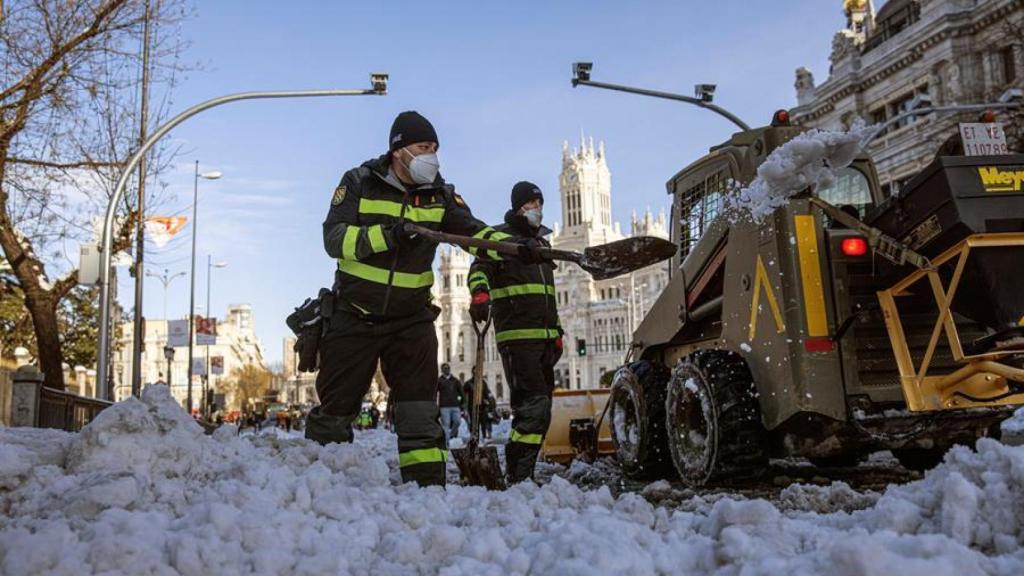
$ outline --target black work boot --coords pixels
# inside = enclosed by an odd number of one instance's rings
[[[335,416],[323,414],[320,406],[316,406],[308,413],[306,421],[305,438],[315,441],[322,445],[326,445],[333,442],[337,443],[352,442],[354,438],[351,424],[358,415],[342,416]]]

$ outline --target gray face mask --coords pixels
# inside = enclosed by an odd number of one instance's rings
[[[411,158],[407,168],[414,183],[422,185],[433,183],[437,176],[439,171],[439,161],[437,155],[433,153],[425,154],[414,156],[407,149],[403,149]]]
[[[535,209],[525,210],[523,214],[529,224],[534,228],[540,228],[543,216],[542,209],[540,208]]]

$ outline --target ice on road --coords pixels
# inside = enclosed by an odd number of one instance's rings
[[[586,491],[557,476],[542,486],[524,484],[499,493],[455,486],[425,489],[399,484],[393,436],[383,430],[358,433],[354,444],[322,447],[301,439],[264,435],[239,436],[228,426],[207,437],[160,387],[150,387],[142,397],[111,406],[79,434],[29,429],[0,429],[0,574],[188,574],[473,574],[754,574],[777,575],[821,574],[1018,575],[1024,573],[1024,449],[981,439],[975,451],[959,447],[923,479],[869,498],[840,483],[830,487],[790,487],[779,502],[725,498],[692,500],[672,508],[653,506],[645,497],[668,488],[656,482],[639,494],[612,495],[606,486]],[[813,512],[829,499],[848,499],[853,511]]]

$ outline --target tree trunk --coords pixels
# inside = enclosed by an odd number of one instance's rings
[[[45,374],[45,386],[61,390],[65,389],[63,369],[63,353],[59,335],[59,329],[56,308],[56,303],[50,295],[30,298],[26,294],[26,305],[32,318],[37,342],[39,368]]]

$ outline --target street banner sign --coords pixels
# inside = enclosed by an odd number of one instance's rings
[[[191,373],[193,376],[198,375],[206,375],[206,359],[203,357],[194,357],[193,360]]]
[[[185,224],[187,222],[187,218],[183,216],[171,216],[169,217],[157,216],[146,218],[145,225],[145,232],[158,248],[164,247]]]
[[[216,345],[216,318],[209,318],[196,315],[196,345]]]
[[[960,123],[959,128],[966,156],[1001,155],[1009,154],[1004,130],[1001,123]]]
[[[213,356],[210,358],[211,368],[211,374],[216,375],[224,375],[224,356]]]
[[[187,320],[168,320],[168,326],[167,345],[173,347],[185,347],[189,345],[188,323]]]

